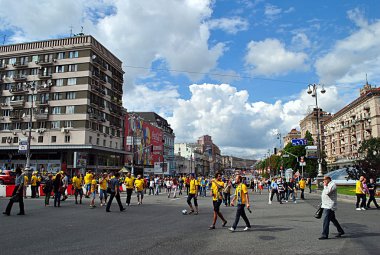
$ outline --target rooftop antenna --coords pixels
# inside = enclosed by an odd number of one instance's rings
[[[73,26],[71,24],[70,29],[70,37],[74,36],[73,35]]]
[[[81,34],[83,34],[83,31],[84,27],[82,25],[81,27]]]
[[[4,35],[3,36],[3,41],[2,45],[5,45],[6,38],[6,34]]]
[[[368,85],[367,72],[366,74],[366,85]]]

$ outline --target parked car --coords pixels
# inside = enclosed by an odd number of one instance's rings
[[[0,185],[14,184],[15,182],[16,173],[10,170],[3,170],[1,171],[0,172]]]

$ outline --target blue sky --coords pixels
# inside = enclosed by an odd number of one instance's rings
[[[143,0],[139,1],[113,0],[20,1],[0,0],[0,35],[7,35],[6,44],[68,36],[72,25],[74,33],[79,33],[84,26],[84,33],[93,35],[123,61],[125,74],[124,95],[124,106],[130,111],[155,111],[167,118],[176,133],[176,142],[194,142],[200,135],[210,134],[224,154],[248,157],[259,157],[278,144],[275,134],[279,132],[283,134],[298,126],[300,121],[314,103],[311,97],[306,94],[307,83],[320,83],[326,85],[327,93],[320,97],[320,107],[334,113],[357,97],[359,88],[364,84],[366,72],[371,85],[379,85],[380,75],[380,25],[379,17],[380,1],[340,1],[336,0],[314,1],[194,0]]]

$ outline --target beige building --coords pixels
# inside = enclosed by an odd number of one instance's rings
[[[301,132],[294,128],[287,134],[287,135],[283,137],[283,148],[284,146],[284,149],[287,144],[292,142],[292,139],[297,139],[304,138],[301,136]],[[306,134],[306,131],[305,132]]]
[[[323,149],[324,136],[323,138],[324,130],[324,122],[329,119],[331,118],[331,114],[326,112],[319,108],[313,108],[313,109],[305,118],[300,121],[300,128],[301,138],[303,138],[306,136],[306,132],[309,131],[314,139],[315,145],[317,145],[317,116],[319,112],[319,132],[321,136],[321,145]]]
[[[344,167],[353,165],[356,159],[360,158],[358,150],[362,141],[374,137],[379,137],[380,131],[380,88],[373,88],[367,83],[360,91],[360,96],[335,114],[328,120],[324,124],[324,128],[325,144],[324,148],[327,158],[328,168],[330,169]]]
[[[0,104],[0,166],[9,169],[25,165],[25,156],[18,153],[19,141],[28,139],[29,129],[31,127],[31,165],[32,169],[55,171],[63,167],[69,169],[74,167],[92,169],[118,169],[123,163],[123,143],[122,130],[123,126],[122,111],[123,77],[122,62],[92,36],[83,35],[67,38],[0,46],[0,85],[1,89]],[[32,126],[28,123],[32,114]]]

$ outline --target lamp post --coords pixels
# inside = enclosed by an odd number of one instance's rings
[[[318,168],[318,173],[317,180],[318,188],[320,188],[320,184],[323,179],[322,166],[321,147],[320,128],[319,115],[320,113],[318,105],[318,92],[317,90],[319,86],[321,86],[321,90],[320,91],[323,95],[326,91],[323,85],[322,86],[318,84],[309,84],[307,93],[313,97],[315,98],[315,102],[317,111],[316,121],[317,125],[317,148]]]
[[[33,82],[27,85],[27,87],[31,89],[32,93],[32,97],[31,98],[32,102],[30,111],[29,128],[28,139],[26,157],[26,162],[25,171],[30,171],[30,166],[31,154],[30,150],[31,142],[32,133],[31,135],[32,129],[33,114],[34,102],[34,92],[36,88],[35,82]]]

